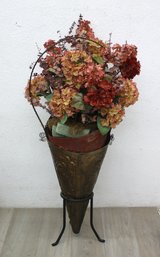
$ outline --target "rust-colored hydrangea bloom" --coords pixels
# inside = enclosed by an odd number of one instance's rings
[[[136,83],[131,80],[127,79],[124,79],[123,82],[122,86],[120,90],[119,97],[119,101],[121,105],[127,107],[134,104],[138,99],[139,94],[138,90],[136,86]]]
[[[115,96],[115,91],[111,83],[110,83],[106,80],[100,81],[97,87],[90,87],[86,95],[84,95],[84,102],[90,105],[99,109],[106,106],[106,107],[111,105]]]
[[[115,44],[112,48],[113,51],[112,56],[113,60],[112,58],[113,63],[119,66],[120,71],[123,77],[126,78],[132,79],[133,78],[140,73],[140,63],[137,59],[137,48],[135,45],[131,45],[125,44],[121,46],[119,44]]]
[[[90,21],[84,20],[80,20],[78,26],[76,30],[76,35],[80,37],[93,39],[95,38],[94,33],[91,27],[90,26]]]
[[[95,64],[91,57],[84,51],[77,50],[75,51],[66,51],[66,52],[61,59],[62,63],[62,69],[68,85],[71,85],[79,89],[82,86],[88,85],[88,84],[99,81],[104,75],[105,74],[103,70],[99,65]]]
[[[67,88],[60,89],[56,89],[54,90],[54,94],[49,103],[48,104],[49,109],[54,116],[60,118],[62,118],[66,113],[68,116],[72,116],[75,112],[75,110],[71,105],[72,98],[76,95],[77,91],[74,89],[70,87],[65,87]]]
[[[32,100],[32,104],[34,104],[36,106],[41,106],[40,101],[40,95],[43,95],[48,89],[48,84],[44,76],[40,75],[38,75],[33,78],[31,82],[31,86],[30,87],[29,82],[25,90],[25,99],[26,97],[28,101],[31,102],[31,98]],[[30,93],[29,90],[29,86],[30,88]]]
[[[46,54],[45,58],[41,58],[39,61],[41,68],[43,68],[42,74],[43,74],[50,83],[51,87],[53,86],[54,88],[52,81],[54,81],[53,76],[53,74],[56,74],[56,76],[61,77],[63,76],[63,72],[61,68],[60,69],[61,63],[61,55],[63,55],[63,52],[61,48],[56,46],[54,41],[52,40],[48,40],[44,45],[44,46],[47,50],[47,56]]]
[[[140,72],[140,65],[139,61],[137,61],[136,57],[132,56],[131,57],[127,59],[127,61],[123,63],[120,67],[120,70],[123,77],[126,78],[132,79],[136,76],[134,75],[138,75]]]
[[[101,115],[106,117],[104,118],[102,118],[101,121],[102,126],[104,126],[114,128],[121,122],[124,115],[125,115],[125,111],[124,110],[120,104],[116,104],[118,105],[114,105],[110,108],[102,108],[101,111]]]
[[[91,27],[90,28],[90,23],[89,21],[81,20],[80,21],[76,30],[76,36],[81,38],[78,42],[81,42],[77,44],[77,48],[81,49],[82,47],[83,49],[83,43],[85,46],[85,51],[89,54],[94,56],[95,55],[99,55],[104,57],[108,55],[110,51],[110,47],[109,44],[105,43],[101,40],[99,38],[95,37],[94,33]],[[88,40],[81,40],[83,39],[82,38],[86,38]]]
[[[137,54],[137,47],[134,45],[128,45],[127,43],[123,45],[122,46],[118,44],[114,44],[112,47],[113,52],[112,53],[113,58],[114,56],[114,60],[117,64],[121,64],[127,61],[127,59],[131,57],[132,56],[136,56]]]

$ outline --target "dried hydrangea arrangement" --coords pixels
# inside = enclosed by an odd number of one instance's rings
[[[137,58],[137,47],[126,43],[122,45],[111,43],[111,37],[106,43],[95,36],[89,21],[85,20],[80,16],[77,24],[74,22],[67,36],[57,42],[53,40],[48,40],[44,45],[47,54],[39,59],[39,64],[42,69],[41,74],[34,74],[30,84],[27,85],[25,92],[26,99],[35,106],[39,106],[46,109],[52,116],[57,118],[60,123],[64,125],[68,118],[84,124],[96,123],[98,128],[103,135],[107,133],[111,128],[115,128],[122,120],[125,113],[125,108],[133,104],[137,101],[139,93],[133,78],[140,73],[140,64]],[[42,104],[42,98],[45,98],[45,104]],[[75,33],[72,32],[75,28]]]

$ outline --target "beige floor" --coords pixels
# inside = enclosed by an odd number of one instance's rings
[[[72,233],[70,226],[67,221],[67,228],[58,246],[52,248],[51,243],[56,239],[60,229],[61,219],[61,209],[0,209],[0,257],[82,257],[149,257],[160,257],[160,216],[159,216],[156,208],[101,208],[94,211],[94,221],[96,228],[100,235],[106,239],[106,243],[101,243],[97,241],[89,225],[89,215],[88,210],[84,221],[81,232],[78,236]]]

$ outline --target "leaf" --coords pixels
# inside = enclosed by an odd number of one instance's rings
[[[53,96],[53,93],[43,96],[45,97],[47,101],[50,101]]]
[[[93,60],[97,62],[99,64],[103,65],[105,63],[103,58],[99,55],[95,54],[92,55]]]
[[[68,116],[65,112],[65,114],[61,120],[60,121],[61,124],[65,124],[66,120],[67,122]]]
[[[116,104],[120,103],[119,102],[119,100],[121,97],[117,95],[118,96],[115,96],[114,100],[113,98],[113,103]]]
[[[41,96],[45,96],[44,93],[37,93],[36,96],[41,97]]]
[[[92,106],[88,104],[84,104],[85,110],[88,111],[92,109],[93,107]]]
[[[62,137],[62,135],[57,133],[56,131],[56,127],[58,126],[53,125],[52,128],[52,136],[55,137]]]
[[[49,120],[47,122],[47,127],[50,129],[48,130],[52,130],[52,126],[54,125],[55,127],[59,121],[59,119],[55,117],[53,117],[49,118]]]
[[[111,82],[113,77],[114,76],[112,76],[108,74],[107,75],[106,73],[105,78],[108,82]]]
[[[78,83],[74,85],[76,86],[75,87],[78,89],[80,89],[81,85],[82,84]]]
[[[63,135],[68,136],[69,132],[69,127],[59,122],[56,127],[56,133]]]
[[[51,68],[49,68],[48,71],[49,71],[56,74],[56,73],[55,69]]]
[[[72,99],[73,102],[82,101],[82,97],[83,97],[82,93],[77,93]]]
[[[102,135],[105,135],[109,132],[110,128],[111,127],[103,126],[101,124],[101,118],[102,117],[98,116],[97,121],[97,126],[99,130]]]
[[[64,136],[77,138],[80,137],[84,136],[88,134],[89,134],[90,130],[88,129],[83,129],[82,131],[75,133],[71,130],[69,126],[59,123],[58,122],[56,129],[56,133],[60,134]]]
[[[84,105],[83,98],[83,94],[81,93],[77,93],[72,99],[71,106],[79,110],[84,110],[85,106]]]
[[[87,42],[92,46],[96,46],[94,47],[100,48],[101,46],[100,47],[99,43],[94,42],[90,40],[86,40],[86,42]]]
[[[73,104],[70,105],[73,107],[79,110],[84,110],[84,103],[82,102],[77,102]]]

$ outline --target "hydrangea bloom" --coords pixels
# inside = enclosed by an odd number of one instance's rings
[[[139,94],[138,90],[136,86],[136,83],[131,80],[127,79],[124,79],[123,82],[122,87],[119,94],[119,101],[123,107],[124,106],[127,107],[134,104],[138,99]]]
[[[53,97],[52,97],[50,102],[48,103],[49,109],[52,112],[50,113],[54,113],[54,116],[59,118],[63,118],[63,117],[65,113],[69,116],[72,116],[75,112],[75,110],[71,105],[72,98],[76,95],[77,91],[75,89],[68,87],[60,89],[56,89],[55,88]]]
[[[39,76],[35,76],[32,80],[31,83],[30,92],[29,89],[29,82],[25,90],[25,99],[26,97],[29,102],[33,101],[31,102],[36,106],[41,106],[40,101],[40,96],[44,94],[46,91],[47,93],[48,87],[48,83],[45,78],[45,77],[41,75],[37,75]]]
[[[121,105],[120,104],[114,105],[110,108],[105,108],[101,110],[101,113],[103,117],[105,114],[105,118],[102,118],[101,121],[102,126],[106,126],[109,127],[114,128],[121,122],[123,117],[125,113],[125,112]]]

